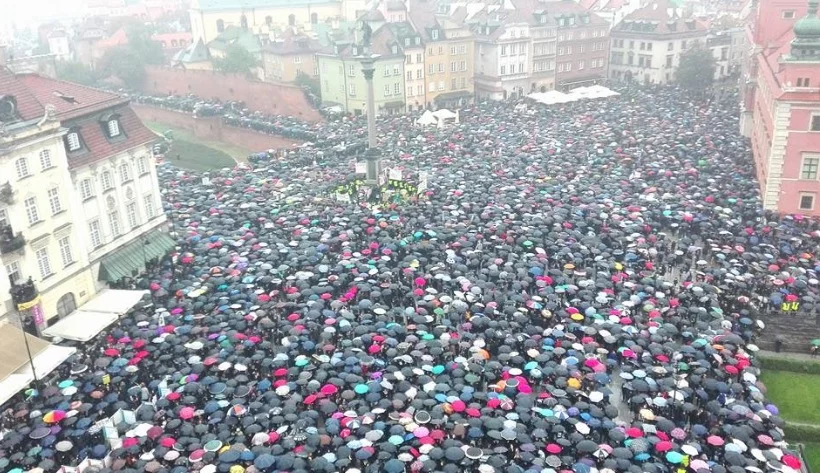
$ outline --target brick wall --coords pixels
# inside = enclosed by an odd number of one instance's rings
[[[166,95],[170,94],[181,95],[193,94],[204,99],[217,99],[223,101],[243,101],[250,109],[266,113],[286,115],[313,122],[323,119],[317,110],[307,101],[302,90],[297,86],[250,80],[242,74],[229,74],[200,70],[189,70],[152,66],[146,68],[147,75],[143,88],[145,92],[155,95]]]
[[[218,117],[195,118],[190,114],[139,104],[132,103],[131,107],[142,120],[163,123],[174,129],[178,129],[186,131],[201,139],[209,141],[221,141],[254,152],[264,151],[270,149],[289,149],[303,142],[284,138],[280,136],[259,133],[249,129],[233,127],[223,124]]]

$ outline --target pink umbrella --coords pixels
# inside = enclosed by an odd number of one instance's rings
[[[551,443],[546,446],[546,451],[551,454],[557,454],[561,453],[562,449],[560,445],[553,443]]]
[[[170,437],[165,437],[160,441],[160,445],[167,448],[171,448],[175,445],[176,441],[174,438]]]
[[[182,407],[184,408],[180,409],[179,416],[180,419],[187,420],[191,419],[194,415],[195,411],[193,407]]]
[[[715,435],[713,435],[708,437],[707,438],[706,440],[709,445],[716,446],[721,446],[726,442],[722,438]]]
[[[320,390],[320,392],[325,395],[330,395],[334,394],[338,392],[338,389],[335,385],[331,384],[325,384]]]
[[[418,427],[413,431],[413,435],[417,438],[422,438],[428,436],[430,432],[428,431],[430,430],[425,427]]]

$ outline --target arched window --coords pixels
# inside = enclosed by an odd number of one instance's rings
[[[224,20],[220,19],[219,18],[216,22],[216,24],[217,32],[221,33],[225,30]]]
[[[101,173],[100,179],[103,191],[109,190],[109,189],[113,188],[113,180],[110,172],[106,170]]]
[[[311,17],[310,18],[311,24],[317,24],[318,22],[318,14],[316,13],[311,13]]]
[[[242,14],[240,18],[240,24],[243,29],[247,29],[248,27],[248,21],[246,15]]]
[[[73,293],[64,294],[58,301],[56,306],[57,312],[57,316],[61,319],[76,310],[76,301],[75,297]]]
[[[131,180],[131,177],[130,168],[128,164],[122,164],[120,167],[120,175],[121,183],[125,183]]]
[[[295,26],[296,22],[296,18],[294,14],[290,14],[288,18],[288,24],[291,26]]]
[[[21,179],[30,176],[31,174],[28,161],[26,157],[21,157],[15,162],[15,166],[18,178]]]

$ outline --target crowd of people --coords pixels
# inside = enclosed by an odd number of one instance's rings
[[[355,172],[350,157],[331,152],[331,135],[354,143],[366,136],[365,119],[350,117],[302,127],[322,138],[275,159],[203,175],[161,165],[164,205],[179,249],[144,281],[151,296],[61,366],[56,383],[27,391],[3,407],[0,470],[20,472],[38,468],[48,472],[89,459],[110,459],[99,471],[155,472],[542,473],[702,473],[799,471],[801,458],[783,437],[783,422],[760,381],[755,341],[764,326],[756,320],[760,310],[789,301],[812,307],[818,293],[818,222],[798,216],[779,217],[761,210],[748,142],[739,136],[736,100],[694,101],[674,89],[629,89],[616,98],[546,108],[487,103],[461,111],[461,122],[444,128],[417,128],[411,115],[379,119],[379,151],[407,182],[427,176],[426,189],[384,201],[339,198],[339,186]],[[133,411],[134,420],[118,425],[121,445],[110,449],[98,422],[122,410]]]

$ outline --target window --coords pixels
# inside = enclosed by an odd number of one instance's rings
[[[356,84],[354,83],[349,83],[348,86],[348,94],[353,97],[357,96],[356,95]]]
[[[466,54],[467,52],[467,47],[466,45],[462,45],[460,46],[459,47],[459,54]]]
[[[146,214],[149,219],[154,217],[155,216],[154,209],[154,204],[152,195],[149,194],[144,197],[144,202]]]
[[[293,57],[293,63],[296,64],[301,64],[302,62],[302,57],[298,55],[297,55]]]
[[[431,31],[431,38],[434,40],[438,40],[439,36],[439,31],[435,29]]]
[[[421,53],[417,53],[416,56],[416,63],[420,63],[423,62],[422,55]]]
[[[15,163],[16,172],[17,172],[18,179],[22,179],[31,175],[27,158],[23,157],[18,159]]]
[[[216,22],[216,24],[217,32],[219,33],[223,32],[225,28],[224,25],[224,20],[220,19],[219,18]]]
[[[50,208],[53,215],[58,213],[62,211],[61,203],[60,201],[58,188],[54,187],[48,191],[48,196]]]
[[[143,156],[143,157],[138,158],[137,162],[137,166],[139,174],[142,175],[149,173],[148,162],[148,158]]]
[[[456,78],[452,78],[451,81],[451,90],[456,90],[457,88],[457,80]]]
[[[670,42],[672,41],[668,42],[667,50],[669,51],[673,51],[674,49],[674,42]]]
[[[514,43],[510,45],[510,55],[516,55],[517,53],[517,44]]]
[[[397,83],[394,83],[393,92],[393,94],[397,96],[401,94],[401,85],[399,82],[395,82]]]
[[[465,71],[467,70],[467,66],[466,61],[462,60],[459,64],[459,71]]]
[[[100,177],[103,192],[113,188],[113,182],[110,171],[103,171]]]
[[[814,210],[814,194],[805,193],[801,193],[800,197],[799,206],[799,210]]]
[[[579,61],[578,69],[581,70],[583,70],[585,67],[585,62],[586,61],[583,60]]]
[[[798,78],[797,81],[797,87],[809,87],[810,85],[810,79],[808,78]]]
[[[136,204],[134,201],[126,205],[126,209],[127,217],[129,228],[134,228],[138,226],[138,220]]]
[[[579,48],[579,53],[584,53],[585,51],[585,45],[580,45]],[[593,50],[595,49],[595,45],[593,43]]]
[[[507,45],[502,45],[501,48],[501,56],[507,56]]]
[[[524,63],[519,63],[518,72],[520,73],[524,73]]]
[[[558,55],[561,56],[565,54],[565,49],[562,45],[562,47],[558,47]]]
[[[506,73],[506,67],[505,65],[501,65],[500,70],[500,75],[505,75]]]
[[[389,77],[391,73],[390,67],[389,65],[385,65],[383,73],[384,78],[385,77]]]
[[[64,237],[58,241],[60,252],[61,257],[64,267],[68,266],[74,262],[70,244],[70,237]]]
[[[434,64],[429,64],[428,69],[428,74],[434,74],[435,72],[434,68]]]
[[[438,84],[438,90],[440,91],[445,89],[444,81],[439,81]]]
[[[673,60],[674,56],[672,55],[668,55],[666,58],[666,67],[672,67],[673,65]]]
[[[413,80],[413,76],[412,71],[407,71],[406,75],[406,79],[407,81],[411,81]]]
[[[466,88],[466,77],[461,77],[460,81],[461,89]]]
[[[93,248],[97,248],[102,245],[102,241],[100,225],[99,220],[95,220],[89,223],[89,230],[90,240]]]
[[[355,76],[355,65],[350,65],[348,69],[348,76],[353,77]]]
[[[389,84],[385,84],[384,87],[384,95],[385,97],[389,97],[391,94],[391,89]]]
[[[810,131],[820,131],[820,114],[816,114],[811,116],[810,129]]]
[[[42,248],[36,252],[36,257],[38,268],[40,273],[41,279],[45,279],[51,275],[52,275],[52,271],[49,259],[47,248]]]
[[[424,95],[424,90],[423,85],[418,85],[417,88],[417,95],[420,96]]]
[[[416,79],[422,79],[423,69],[417,69],[416,72]]]
[[[121,183],[125,183],[131,180],[130,169],[129,165],[127,164],[122,164],[120,167],[120,177]]]
[[[28,219],[29,224],[33,225],[39,222],[40,220],[35,197],[30,197],[24,201],[26,214]]]
[[[13,284],[22,279],[22,274],[19,262],[15,261],[5,266],[6,273],[11,283]]]
[[[117,118],[108,120],[107,125],[107,132],[109,138],[114,138],[120,136],[121,133],[120,128],[119,120]]]
[[[408,84],[406,93],[407,97],[413,97],[414,95],[413,88],[410,84],[409,86]]]
[[[109,213],[109,223],[111,230],[112,236],[115,237],[120,236],[121,232],[119,217],[118,212],[116,210]]]
[[[444,63],[439,63],[438,66],[438,71],[439,73],[443,73],[444,71]]]
[[[401,74],[401,70],[398,64],[394,64],[393,67],[393,74],[394,76],[398,76]]]
[[[94,196],[92,184],[90,179],[85,179],[80,181],[79,185],[82,199],[86,200]]]
[[[39,154],[40,163],[41,165],[41,169],[44,170],[51,168],[53,165],[51,158],[50,150],[42,150]]]
[[[80,138],[79,133],[75,131],[70,131],[66,136],[66,141],[69,152],[77,151],[81,149],[82,145]]]
[[[782,13],[782,18],[785,19],[793,19],[795,16],[795,12],[791,10],[784,10]]]
[[[820,156],[808,156],[804,157],[801,169],[801,179],[808,180],[813,180],[817,179],[818,175],[818,168],[820,168]]]

